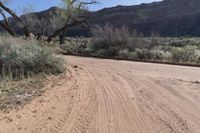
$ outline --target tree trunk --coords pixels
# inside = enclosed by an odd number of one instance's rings
[[[10,35],[15,36],[17,35],[15,33],[9,25],[8,19],[7,18],[2,9],[0,9],[0,13],[4,19],[4,21],[1,21],[0,24]]]
[[[31,33],[28,26],[24,26],[23,29],[24,35],[27,37],[32,37],[33,33],[32,35],[32,31]]]
[[[7,25],[1,21],[0,20],[0,25],[11,35],[14,37],[16,36],[15,32]]]
[[[1,2],[0,3],[0,7],[4,10],[14,18],[21,24],[22,24],[23,29],[22,27],[24,33],[26,37],[30,37],[31,38],[33,34],[32,35],[32,31],[31,33],[27,25],[24,24],[20,18],[20,17],[17,16],[12,10],[8,8]]]
[[[65,40],[65,31],[59,35],[59,39],[60,45],[64,44]]]
[[[0,7],[3,9],[13,17],[19,21],[20,23],[21,21],[21,20],[13,11],[8,8],[1,2],[0,3]]]
[[[47,41],[50,42],[51,42],[53,38],[57,36],[67,29],[68,25],[65,25],[65,26],[57,30],[51,35],[49,36]]]
[[[50,42],[51,42],[53,38],[61,34],[65,31],[67,30],[67,28],[80,24],[84,22],[86,20],[85,19],[78,21],[74,21],[70,23],[67,23],[70,21],[68,20],[64,26],[57,30],[51,35],[48,37],[47,41]]]

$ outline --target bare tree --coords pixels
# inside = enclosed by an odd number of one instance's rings
[[[87,5],[89,5],[97,3],[97,1],[93,0],[87,1],[87,2],[79,0],[63,0],[64,5],[66,9],[66,19],[65,23],[62,27],[58,29],[49,36],[47,41],[50,42],[51,42],[54,37],[59,36],[60,40],[60,44],[63,44],[64,42],[65,33],[67,29],[73,26],[81,25],[82,24],[86,24],[87,26],[87,20],[89,16],[88,17],[88,12],[84,10],[84,7]]]

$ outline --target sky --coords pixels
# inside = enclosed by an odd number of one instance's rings
[[[19,9],[23,7],[23,6],[32,5],[34,6],[32,6],[35,12],[36,11],[41,11],[49,8],[53,6],[59,6],[61,2],[61,0],[13,0],[6,5],[12,9],[12,10],[16,10],[19,14]],[[98,0],[99,4],[98,4],[89,8],[92,10],[98,10],[107,7],[112,7],[118,5],[135,5],[143,3],[149,3],[155,1],[160,1],[158,0]]]

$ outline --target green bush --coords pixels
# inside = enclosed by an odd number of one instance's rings
[[[63,72],[65,69],[64,65],[64,61],[60,58],[56,57],[53,53],[53,50],[46,46],[41,46],[37,41],[27,40],[12,38],[1,37],[0,40],[0,77],[3,78],[8,77],[12,79],[13,78],[21,78],[35,74],[42,73],[50,74],[49,73],[55,74]]]

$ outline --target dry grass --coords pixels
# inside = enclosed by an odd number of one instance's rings
[[[0,110],[3,111],[8,111],[11,109],[16,108],[22,105],[23,105],[29,101],[35,96],[39,96],[44,91],[43,89],[45,80],[46,80],[45,76],[40,76],[42,75],[31,78],[23,79],[24,80],[16,81],[6,80],[0,81]]]

